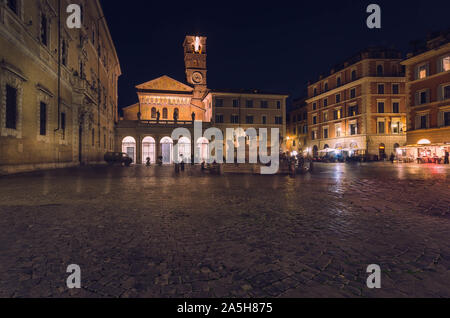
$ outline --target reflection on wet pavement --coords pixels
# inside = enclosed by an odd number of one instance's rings
[[[5,177],[0,178],[0,207],[0,297],[175,297],[395,297],[421,296],[450,297],[449,257],[450,215],[450,169],[444,166],[375,164],[369,165],[320,165],[312,173],[291,178],[287,176],[232,175],[219,176],[203,175],[198,167],[175,176],[172,167],[110,167],[70,169]],[[82,290],[68,291],[65,285],[67,264],[80,264],[82,272]],[[379,264],[383,270],[381,290],[369,290],[366,286],[368,264]]]

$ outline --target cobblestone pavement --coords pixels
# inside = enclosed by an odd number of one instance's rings
[[[110,167],[71,169],[4,177],[0,178],[0,297],[414,297],[450,297],[450,169],[442,166],[390,165],[385,164],[361,165],[330,164],[316,166],[314,173],[296,177],[236,175],[212,176],[189,170],[175,177],[170,167]],[[80,265],[82,273],[82,290],[68,290],[66,286],[66,267],[74,263]],[[382,271],[382,289],[369,290],[366,286],[368,264],[380,264]]]

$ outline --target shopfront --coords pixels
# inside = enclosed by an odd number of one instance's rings
[[[443,164],[445,160],[446,153],[450,153],[450,143],[433,144],[429,141],[425,139],[419,141],[418,145],[411,145],[397,149],[397,154],[400,160],[404,162],[428,163],[437,164]]]

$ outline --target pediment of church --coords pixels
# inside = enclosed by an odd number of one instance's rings
[[[165,91],[184,92],[189,93],[193,92],[193,88],[174,79],[165,75],[163,76],[148,82],[136,86],[136,88],[140,90],[159,91]]]

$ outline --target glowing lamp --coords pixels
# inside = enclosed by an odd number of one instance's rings
[[[421,139],[420,141],[419,139],[418,145],[429,145],[432,143],[427,139]]]

